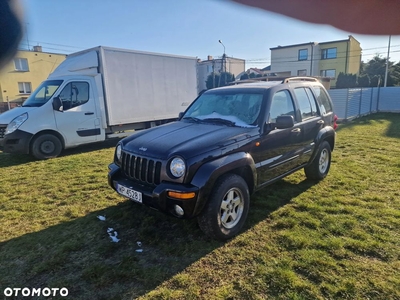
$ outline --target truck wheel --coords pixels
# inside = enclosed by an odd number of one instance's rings
[[[321,180],[326,177],[329,171],[331,162],[331,150],[330,146],[328,142],[324,141],[325,142],[322,142],[319,148],[317,155],[312,162],[312,163],[304,168],[306,177],[309,179],[314,180]]]
[[[216,183],[210,196],[210,199],[202,213],[198,218],[198,224],[204,233],[213,238],[220,240],[226,240],[238,234],[242,228],[246,220],[249,208],[250,197],[248,187],[243,178],[235,174],[227,174],[219,179]]]
[[[39,136],[33,141],[32,148],[32,155],[37,159],[42,160],[56,157],[61,153],[62,149],[62,144],[60,140],[55,136],[51,134],[43,134]]]

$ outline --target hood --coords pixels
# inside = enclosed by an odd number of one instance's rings
[[[179,121],[139,132],[128,137],[122,140],[123,148],[128,151],[135,154],[159,159],[166,159],[173,155],[178,155],[188,159],[197,155],[230,145],[236,142],[246,139],[251,136],[259,133],[258,128],[253,128],[231,127],[222,125],[190,123],[188,122]]]
[[[24,113],[29,112],[35,109],[37,109],[37,107],[16,107],[12,109],[0,114],[0,124],[7,124],[7,125],[15,118]]]

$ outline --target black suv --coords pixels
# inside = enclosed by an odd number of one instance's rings
[[[259,82],[212,89],[205,92],[194,101],[180,117],[178,121],[138,132],[120,141],[116,148],[113,162],[109,167],[108,179],[110,186],[120,194],[135,201],[181,218],[190,218],[197,217],[200,228],[209,236],[222,240],[228,239],[239,233],[245,222],[248,213],[251,194],[256,191],[302,168],[309,179],[322,180],[328,173],[331,161],[331,152],[334,148],[336,121],[331,100],[324,87],[317,79],[309,77],[293,77],[281,81]]]

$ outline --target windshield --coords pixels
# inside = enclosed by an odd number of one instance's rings
[[[39,107],[46,103],[53,95],[59,87],[62,84],[63,80],[49,80],[43,82],[31,95],[23,104],[22,106],[25,107]]]
[[[186,112],[183,117],[183,119],[190,120],[199,120],[215,122],[218,119],[230,121],[233,125],[243,127],[252,127],[257,125],[257,119],[259,115],[263,96],[261,93],[243,93],[207,93],[200,96]]]

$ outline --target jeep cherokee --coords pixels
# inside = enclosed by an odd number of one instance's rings
[[[215,239],[226,240],[239,233],[245,222],[249,210],[250,194],[304,167],[306,177],[313,180],[322,180],[328,173],[331,161],[331,152],[334,148],[336,121],[331,100],[325,89],[317,79],[309,77],[294,77],[280,81],[260,82],[230,86],[208,90],[199,96],[180,117],[178,121],[138,132],[120,141],[116,147],[113,163],[109,165],[108,181],[111,187],[120,194],[134,201],[157,209],[180,218],[197,218],[200,228],[208,235]]]

